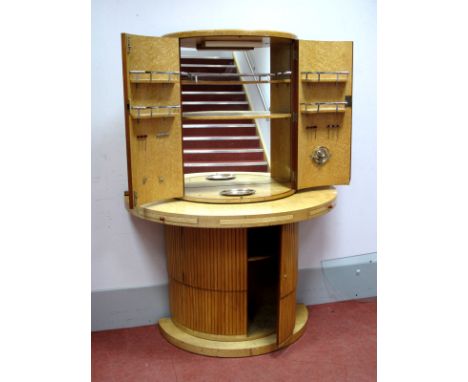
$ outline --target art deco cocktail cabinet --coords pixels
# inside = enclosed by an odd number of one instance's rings
[[[299,40],[293,34],[271,31],[210,30],[173,33],[159,38],[122,34],[123,73],[128,175],[127,207],[132,214],[141,218],[164,224],[169,285],[170,317],[159,320],[160,331],[174,345],[195,353],[223,357],[238,357],[266,353],[291,344],[303,333],[308,316],[305,305],[295,303],[298,268],[298,222],[324,215],[333,208],[337,196],[333,185],[348,184],[350,180],[352,100],[352,42],[330,42]],[[254,98],[257,93],[267,106],[258,111]],[[260,55],[263,66],[269,70],[256,71]]]

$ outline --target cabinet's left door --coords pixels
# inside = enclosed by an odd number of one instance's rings
[[[122,49],[126,128],[127,162],[129,190],[129,207],[133,208],[159,200],[182,197],[184,192],[182,142],[179,40],[175,38],[151,37],[122,34]]]

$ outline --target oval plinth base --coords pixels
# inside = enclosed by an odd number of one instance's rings
[[[304,332],[308,317],[308,311],[304,304],[297,304],[296,309],[296,320],[293,334],[289,340],[281,346],[277,345],[276,333],[262,338],[239,341],[218,341],[201,338],[185,332],[180,328],[174,324],[170,318],[164,318],[159,321],[159,328],[164,337],[172,344],[184,350],[194,353],[208,356],[221,357],[244,357],[268,353],[295,342]],[[251,336],[255,337],[254,332]]]

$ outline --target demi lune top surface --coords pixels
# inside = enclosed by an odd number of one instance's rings
[[[257,37],[272,37],[292,39],[297,39],[296,35],[286,32],[281,31],[259,30],[248,30],[226,29],[217,29],[215,30],[202,30],[184,31],[171,33],[163,35],[163,37],[189,38],[196,37],[204,37],[227,36],[236,36],[241,37],[245,36],[250,37],[254,36]]]
[[[219,204],[237,204],[261,202],[279,199],[292,195],[295,191],[286,183],[281,183],[272,178],[270,173],[254,172],[244,172],[218,173],[206,172],[204,173],[198,173],[186,174],[184,179],[185,187],[185,193],[182,199],[188,201]]]
[[[311,219],[327,213],[334,207],[337,192],[334,187],[323,187],[315,189],[297,192],[291,196],[276,200],[256,203],[224,204],[217,204],[194,202],[177,199],[173,199],[149,204],[129,210],[132,214],[143,219],[170,225],[206,228],[242,228],[288,224]]]

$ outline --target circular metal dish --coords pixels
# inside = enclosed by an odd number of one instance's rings
[[[238,189],[230,189],[224,190],[220,192],[220,195],[227,196],[246,196],[255,194],[256,191],[253,189],[244,188],[240,188]]]
[[[216,181],[221,180],[231,180],[236,178],[236,176],[230,173],[216,173],[214,174],[209,175],[205,178],[208,180],[212,180]]]

